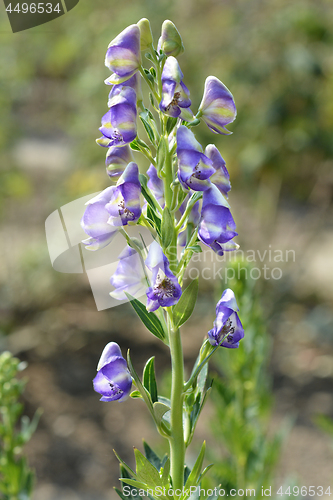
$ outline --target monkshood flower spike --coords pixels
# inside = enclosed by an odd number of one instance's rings
[[[206,339],[203,331],[203,342],[189,380],[185,383],[184,358],[180,328],[190,317],[195,307],[199,284],[199,279],[187,279],[186,272],[194,254],[200,254],[203,244],[218,254],[239,248],[235,242],[236,226],[226,197],[231,189],[229,174],[223,157],[214,144],[201,145],[191,130],[203,120],[214,133],[229,134],[226,126],[236,118],[236,110],[233,96],[221,81],[212,76],[207,78],[202,100],[195,120],[191,108],[190,92],[183,82],[184,76],[176,58],[184,49],[181,37],[172,21],[163,22],[161,35],[156,48],[148,19],[144,18],[122,31],[108,46],[105,62],[113,74],[104,81],[109,85],[108,110],[102,119],[100,145],[108,148],[106,157],[107,181],[114,183],[88,202],[81,221],[82,227],[89,237],[82,242],[88,250],[97,250],[111,243],[116,234],[125,238],[126,246],[119,256],[114,274],[110,277],[110,296],[119,301],[128,299],[144,326],[170,350],[171,368],[171,394],[166,397],[158,392],[154,368],[154,357],[148,359],[140,379],[129,355],[126,362],[118,345],[112,341],[105,347],[98,365],[98,372],[92,384],[104,402],[123,401],[130,395],[132,380],[136,387],[130,396],[144,401],[158,431],[168,442],[168,459],[156,465],[157,454],[149,453],[145,456],[135,449],[136,473],[120,460],[130,486],[151,491],[157,486],[176,493],[167,495],[169,500],[188,500],[186,494],[176,494],[184,488],[185,456],[207,395],[205,384],[207,363],[219,347],[236,349],[244,335],[234,294],[230,289],[225,290],[216,307],[216,320]],[[204,443],[186,484],[198,485],[210,466],[202,470],[205,448]],[[140,84],[148,86],[149,101],[145,102]],[[136,225],[141,237],[132,237],[131,225]],[[150,247],[141,232],[143,226],[149,234]],[[137,114],[142,122],[142,128],[137,128]],[[137,336],[138,330],[133,322],[132,334]],[[123,500],[125,492],[118,492]],[[150,494],[157,500],[160,495]],[[135,158],[141,154],[141,162]]]
[[[225,134],[229,134],[232,133],[225,128],[225,126],[234,121],[237,113],[235,103],[232,94],[222,82],[215,77],[211,76],[206,79],[203,97],[198,111],[197,118],[201,117],[203,120],[214,133]]]
[[[217,304],[216,309],[216,318],[214,322],[214,327],[208,333],[209,342],[214,346],[221,346],[229,348],[235,348],[239,347],[239,342],[244,336],[244,332],[242,324],[237,313],[239,310],[234,293],[231,289],[226,289],[223,293],[220,300]]]
[[[115,342],[111,342],[106,345],[103,351],[97,368],[98,372],[93,381],[94,390],[103,396],[99,399],[104,402],[118,401],[120,402],[124,401],[128,398],[132,384],[132,379],[127,367],[126,361],[122,356],[120,348]]]

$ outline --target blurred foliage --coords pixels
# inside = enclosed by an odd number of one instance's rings
[[[269,190],[279,190],[280,185],[291,197],[323,203],[323,194],[330,199],[332,186],[333,72],[332,44],[333,38],[331,0],[297,0],[291,3],[284,0],[225,1],[187,0],[180,5],[176,0],[162,1],[157,4],[150,0],[129,1],[121,6],[113,0],[82,1],[70,13],[48,24],[15,34],[10,33],[8,20],[4,17],[0,24],[3,42],[0,56],[1,66],[7,69],[2,75],[2,90],[0,100],[0,144],[2,164],[10,171],[21,163],[11,155],[20,137],[38,137],[54,140],[66,137],[75,153],[73,168],[78,173],[60,188],[67,191],[68,200],[90,190],[94,181],[82,184],[74,182],[77,175],[87,176],[87,170],[99,164],[101,179],[104,175],[103,162],[104,152],[94,144],[100,120],[105,111],[108,91],[102,82],[110,73],[104,66],[104,54],[109,41],[130,23],[137,22],[142,16],[150,18],[156,43],[162,21],[170,17],[180,30],[187,50],[179,59],[185,76],[184,80],[191,90],[194,112],[201,99],[205,77],[209,74],[217,75],[234,93],[239,112],[237,121],[230,128],[236,132],[231,138],[216,137],[216,142],[228,162],[234,182],[243,185],[263,183]],[[212,142],[212,135],[203,124],[195,131],[204,143]]]
[[[24,368],[24,364],[14,357],[8,352],[3,352],[0,356],[0,500],[28,500],[32,495],[34,480],[34,471],[29,468],[26,458],[22,454],[22,448],[28,442],[35,431],[39,420],[40,413],[37,411],[32,421],[26,416],[21,416],[23,411],[23,406],[19,401],[25,388],[25,381],[17,378],[18,372]]]
[[[258,292],[255,287],[255,281],[245,275],[252,268],[247,264],[248,269],[243,268],[238,279],[233,279],[231,285],[237,299],[244,328],[245,336],[237,350],[220,349],[213,359],[214,366],[218,372],[214,376],[212,396],[216,414],[213,420],[212,427],[215,438],[215,449],[211,451],[211,460],[216,463],[211,472],[215,485],[220,483],[229,492],[231,488],[239,489],[254,488],[257,496],[261,497],[261,487],[268,488],[273,485],[274,469],[280,456],[281,447],[287,427],[283,425],[279,432],[273,436],[268,435],[268,426],[272,401],[268,364],[270,359],[271,341],[265,326],[265,318],[260,306]],[[237,270],[238,262],[233,264]]]

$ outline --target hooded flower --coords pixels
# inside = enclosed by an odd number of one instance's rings
[[[177,303],[182,293],[178,280],[170,270],[169,266],[169,262],[158,243],[155,240],[150,246],[148,255],[145,263],[152,273],[152,286],[146,290],[147,299],[147,311],[154,311],[160,307],[168,307]]]
[[[109,44],[105,60],[105,64],[113,73],[109,79],[108,78],[109,83],[118,84],[128,80],[139,68],[141,64],[140,39],[140,28],[135,24],[128,27],[124,30],[113,40]]]
[[[109,244],[117,233],[117,229],[108,223],[110,215],[106,209],[106,204],[109,202],[112,188],[108,188],[102,192],[87,203],[87,207],[81,220],[81,226],[89,238],[82,241],[86,249],[93,251],[103,248]]]
[[[116,288],[110,294],[112,297],[118,300],[127,300],[126,292],[135,297],[139,297],[144,295],[147,285],[143,264],[138,253],[131,247],[127,246],[118,258],[119,260],[116,271],[110,279],[111,284]]]
[[[179,163],[178,176],[181,183],[185,188],[189,188],[196,191],[203,191],[209,189],[211,185],[209,178],[215,171],[212,160],[202,152],[202,148],[192,132],[185,126],[180,126],[177,132],[177,155]]]
[[[122,86],[113,96],[109,101],[110,110],[102,117],[102,125],[99,129],[104,136],[99,139],[96,142],[103,147],[122,146],[131,142],[134,140],[137,134],[136,127],[136,117],[137,113],[136,106],[136,94],[133,88],[126,86]]]
[[[133,156],[131,151],[128,145],[121,147],[111,147],[108,151],[106,157],[106,171],[108,175],[112,181],[118,181],[120,177],[123,173],[127,165],[133,160]]]
[[[123,83],[114,85],[109,82],[109,79],[105,79],[104,83],[109,86],[112,85],[112,87],[109,93],[108,100],[108,107],[112,107],[112,98],[118,94],[119,94],[123,87],[128,87],[132,88],[135,92],[137,101],[143,99],[142,95],[141,82],[141,76],[139,73],[135,73],[134,75]]]
[[[235,230],[236,226],[228,204],[216,186],[212,185],[211,188],[203,193],[203,202],[198,234],[201,241],[208,246],[209,246],[219,255],[223,255],[224,251],[237,249],[238,245],[231,241],[238,234]]]
[[[211,76],[206,79],[204,93],[199,109],[197,117],[201,117],[213,132],[223,134],[230,134],[230,132],[224,127],[235,120],[236,116],[236,106],[232,94],[222,82],[215,77]]]
[[[209,342],[214,346],[220,345],[229,348],[236,348],[239,346],[239,342],[244,336],[244,332],[242,324],[237,313],[239,311],[233,291],[230,289],[226,289],[223,293],[221,298],[216,307],[216,317],[213,328],[208,333]]]
[[[224,160],[215,145],[211,144],[205,148],[205,155],[212,161],[212,165],[215,171],[213,175],[210,178],[211,183],[215,184],[223,195],[224,194],[226,197],[231,188],[231,185],[229,179],[229,174]]]
[[[141,186],[138,177],[138,168],[136,164],[131,161],[126,168],[123,174],[119,179],[116,186],[113,186],[106,189],[87,203],[87,207],[81,220],[81,225],[84,231],[91,237],[83,241],[88,250],[97,250],[106,246],[111,242],[117,231],[117,226],[126,225],[130,222],[134,222],[138,220],[141,214],[140,199]]]
[[[190,107],[191,101],[189,98],[189,91],[182,81],[183,75],[177,60],[172,56],[167,58],[163,70],[161,78],[162,80],[162,99],[159,106],[161,111],[169,116],[182,118],[181,109]]]
[[[169,20],[165,20],[162,25],[161,37],[158,42],[158,48],[157,46],[158,51],[162,50],[167,57],[172,56],[177,57],[180,53],[184,52],[184,48],[181,36],[178,31],[175,25]]]
[[[103,351],[97,368],[98,372],[93,381],[94,390],[102,395],[100,401],[108,402],[115,401],[122,402],[128,398],[132,384],[132,379],[127,367],[126,361],[122,356],[120,348],[116,342],[110,342],[105,347]]]
[[[138,165],[131,161],[127,166],[124,172],[118,181],[116,186],[109,187],[109,201],[105,206],[106,209],[110,216],[108,222],[112,226],[116,226],[126,225],[130,222],[136,222],[139,218],[141,214],[140,199],[141,187],[138,175]]]

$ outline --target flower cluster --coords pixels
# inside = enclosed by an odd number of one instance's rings
[[[149,21],[142,19],[121,32],[109,45],[104,63],[112,73],[104,82],[111,87],[108,98],[108,112],[103,116],[100,129],[102,136],[96,142],[107,149],[106,168],[108,179],[113,183],[88,203],[80,224],[89,237],[83,241],[87,250],[97,250],[109,244],[119,231],[126,239],[126,247],[119,256],[117,268],[110,281],[114,289],[110,295],[117,300],[131,299],[134,308],[149,330],[170,346],[174,334],[192,312],[196,298],[194,286],[183,289],[183,276],[194,251],[199,251],[201,242],[218,254],[238,248],[233,238],[237,236],[236,227],[227,199],[231,186],[226,163],[214,143],[203,148],[191,130],[202,121],[213,133],[230,134],[226,127],[236,118],[236,108],[232,94],[222,82],[211,75],[205,82],[201,103],[195,117],[191,109],[190,91],[187,87],[177,58],[184,50],[182,39],[175,25],[169,19],[163,23],[161,35],[155,51]],[[103,350],[93,388],[102,395],[101,401],[123,401],[129,395],[132,379],[118,345],[112,342]],[[233,292],[229,289],[224,291],[217,305],[214,326],[208,333],[208,340],[213,347],[236,348],[245,334],[237,313],[238,309]],[[143,242],[129,236],[126,225],[141,224],[150,230],[154,241],[147,249]],[[132,152],[144,154],[148,169],[141,174]],[[137,118],[140,118],[152,148],[138,136]],[[150,95],[149,107],[145,106],[141,89],[142,82],[147,84]],[[146,70],[142,64],[141,51],[154,66]],[[145,305],[138,300],[145,295]],[[147,398],[147,392],[142,392],[142,398]],[[139,393],[140,385],[134,377]]]

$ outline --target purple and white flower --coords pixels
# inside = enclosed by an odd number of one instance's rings
[[[118,181],[116,186],[111,186],[103,191],[87,203],[87,207],[81,221],[81,226],[90,238],[83,241],[88,250],[97,250],[104,247],[110,243],[115,235],[118,227],[138,220],[141,214],[140,197],[141,187],[138,176],[138,167],[134,162],[130,162],[127,166],[124,172]]]
[[[116,271],[110,279],[110,282],[116,289],[110,293],[110,296],[118,300],[127,300],[126,292],[127,293],[135,297],[139,297],[145,294],[147,286],[146,276],[143,267],[143,263],[138,253],[132,248],[127,245],[123,252],[118,257],[119,260]]]
[[[137,112],[136,105],[136,93],[134,89],[123,85],[113,96],[109,101],[110,110],[102,117],[102,125],[99,129],[104,136],[96,140],[97,143],[103,147],[122,146],[131,142],[135,139],[137,134],[136,121]]]
[[[182,293],[182,291],[177,279],[171,271],[169,267],[169,262],[158,243],[155,240],[150,246],[148,255],[145,264],[152,273],[152,286],[146,290],[147,299],[147,311],[154,311],[160,307],[168,307],[177,303]]]
[[[106,156],[106,171],[111,180],[117,182],[124,171],[127,165],[133,160],[133,156],[131,150],[128,145],[121,147],[116,147],[114,146],[109,149]]]
[[[239,347],[239,342],[244,336],[244,330],[237,313],[239,310],[234,293],[231,289],[226,289],[223,293],[220,300],[217,304],[216,309],[216,317],[213,328],[208,333],[208,338],[211,345],[216,346],[221,346],[229,348],[235,348]]]
[[[233,218],[231,214],[229,205],[216,186],[212,185],[208,190],[203,192],[203,201],[200,221],[198,235],[201,241],[215,251],[219,255],[223,255],[224,251],[228,251],[237,249],[238,245],[231,241],[238,234],[235,230],[236,226]]]
[[[225,134],[230,134],[231,132],[226,129],[225,126],[234,121],[237,113],[235,103],[232,94],[222,82],[215,77],[211,76],[206,79],[203,97],[199,109],[197,117],[201,117],[206,124],[214,133]]]
[[[97,368],[98,372],[93,381],[94,390],[102,395],[100,401],[108,402],[115,401],[123,402],[128,398],[132,384],[132,379],[127,367],[126,361],[123,357],[120,348],[116,342],[110,342],[105,347],[103,351]]]
[[[112,87],[109,93],[108,100],[108,107],[112,107],[112,98],[118,94],[119,94],[123,87],[129,87],[133,89],[135,91],[137,100],[142,99],[141,79],[141,75],[139,73],[135,73],[133,76],[124,82],[123,83],[114,85],[109,82],[109,79],[105,79],[104,83],[108,85],[112,85]]]
[[[204,154],[201,146],[195,137],[192,131],[185,126],[180,126],[177,131],[177,155],[179,164],[178,173],[179,180],[184,187],[189,188],[195,191],[203,191],[209,189],[211,185],[209,178],[215,173],[212,160]]]
[[[215,145],[209,144],[205,149],[205,154],[212,162],[212,166],[215,171],[210,178],[210,182],[216,185],[217,187],[223,195],[227,196],[227,194],[231,188],[229,173],[224,160]]]
[[[109,188],[109,201],[105,206],[110,216],[108,222],[111,226],[117,227],[126,225],[130,222],[135,222],[141,217],[140,195],[141,191],[141,187],[138,175],[139,174],[137,163],[131,162],[127,166],[124,172],[118,181],[116,185]]]
[[[191,101],[189,97],[189,91],[183,82],[183,74],[177,60],[172,56],[167,58],[161,75],[162,83],[162,99],[159,106],[161,111],[167,115],[173,117],[178,117],[182,118],[182,108],[189,108],[191,105]]]
[[[105,60],[105,64],[113,73],[108,80],[109,83],[116,84],[122,83],[134,75],[139,68],[141,64],[140,37],[140,29],[136,24],[132,24],[124,30],[113,40],[109,44]]]

